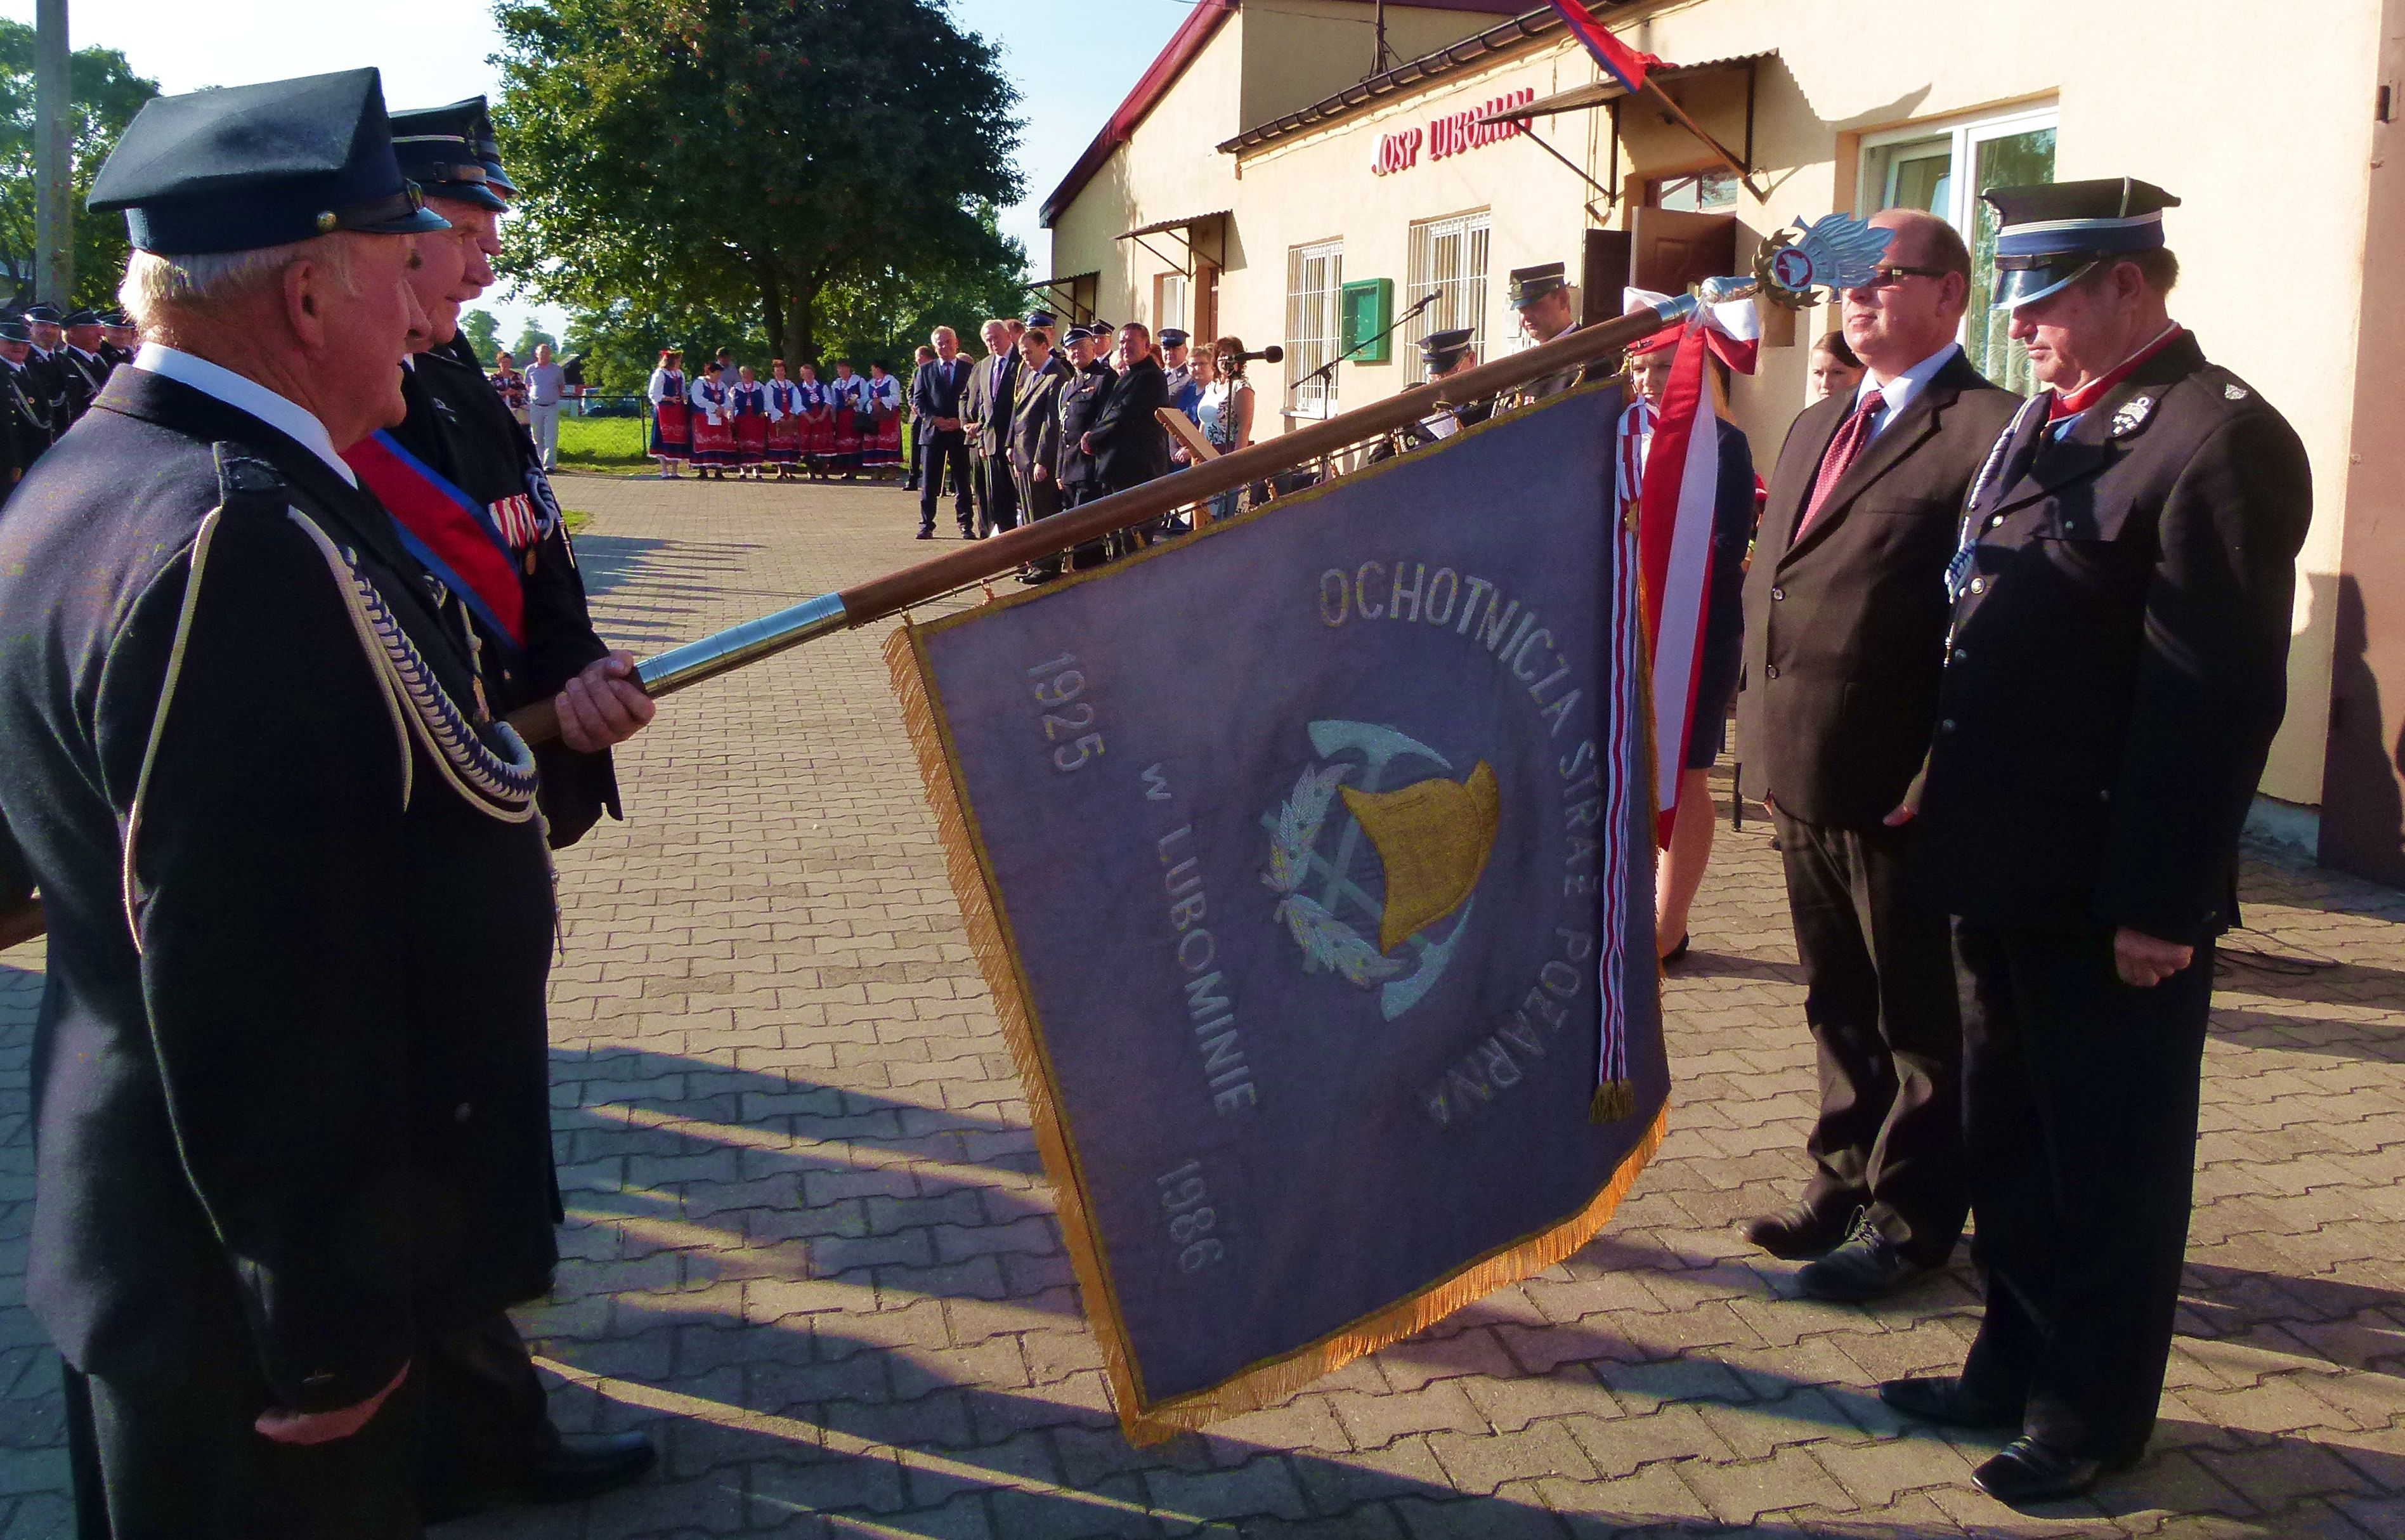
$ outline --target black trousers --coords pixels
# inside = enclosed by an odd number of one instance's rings
[[[1918,869],[1920,844],[1914,826],[1861,829],[1803,823],[1774,808],[1794,932],[1807,983],[1806,1014],[1818,1049],[1821,1106],[1807,1146],[1816,1168],[1805,1200],[1822,1213],[1864,1206],[1874,1225],[1910,1260],[1930,1267],[1945,1262],[1960,1236],[1968,1207],[1961,1103],[1962,1034],[1947,915],[1929,899]]]
[[[438,1338],[421,1353],[413,1374],[423,1385],[422,1430],[418,1456],[418,1491],[428,1498],[518,1487],[560,1446],[560,1436],[550,1418],[546,1392],[528,1349],[505,1311],[469,1330]]]
[[[1006,455],[999,454],[973,457],[976,477],[976,499],[978,510],[977,529],[984,535],[1015,528],[1020,520],[1020,498]]]
[[[65,1414],[78,1540],[408,1540],[422,1533],[412,1478],[422,1386],[415,1369],[359,1433],[337,1442],[305,1447],[274,1444],[255,1433],[252,1424],[270,1396],[240,1334],[228,1333],[223,1343],[171,1376],[127,1382],[64,1369]]]
[[[2201,946],[2189,968],[2148,990],[2123,984],[2114,968],[2111,932],[2103,926],[2066,932],[1955,924],[1955,949],[1963,978],[1968,1142],[1979,1253],[1988,1272],[1987,1308],[1962,1378],[1978,1394],[2025,1406],[2024,1431],[2078,1457],[2109,1461],[2136,1457],[2151,1434],[2171,1345],[2191,1206],[2201,1077],[2213,972],[2213,947]]]
[[[922,462],[920,509],[921,531],[933,531],[937,503],[948,470],[951,475],[957,522],[963,531],[973,531],[976,527],[971,487],[970,456],[962,432],[932,430],[926,435],[927,441]]]

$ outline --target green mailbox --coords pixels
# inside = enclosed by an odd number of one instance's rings
[[[1386,363],[1391,360],[1394,284],[1390,278],[1375,278],[1344,283],[1341,290],[1343,346],[1350,361],[1357,363]]]

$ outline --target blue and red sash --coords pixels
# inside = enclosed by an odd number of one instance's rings
[[[342,457],[393,517],[403,546],[430,572],[461,597],[488,631],[517,652],[525,649],[524,590],[515,555],[487,511],[454,484],[413,455],[387,431],[379,431],[345,451]]]

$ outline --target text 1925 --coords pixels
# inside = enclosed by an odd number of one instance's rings
[[[1056,770],[1064,773],[1076,771],[1104,753],[1104,736],[1094,729],[1098,718],[1092,702],[1080,699],[1088,683],[1070,654],[1026,670],[1034,698],[1042,710],[1040,724]]]

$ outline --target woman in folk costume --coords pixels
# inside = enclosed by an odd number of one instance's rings
[[[783,359],[771,360],[771,377],[764,387],[768,423],[765,452],[766,461],[776,468],[779,481],[792,480],[795,467],[801,459],[803,436],[802,396],[797,383],[789,378]]]
[[[729,389],[739,479],[759,481],[760,469],[766,459],[770,423],[767,393],[750,366],[741,366],[737,383]]]
[[[670,348],[661,350],[659,363],[647,383],[646,395],[653,408],[649,452],[660,464],[662,479],[679,478],[678,465],[691,457],[690,408],[687,398],[688,383],[682,372],[681,350]]]
[[[844,481],[855,481],[862,452],[860,422],[865,396],[865,381],[852,374],[849,360],[837,360],[834,365],[834,376],[825,384],[833,427],[832,451],[827,459],[831,468],[842,470]]]
[[[863,466],[878,473],[898,469],[901,463],[901,384],[890,372],[884,360],[871,360],[869,376],[864,383]]]
[[[1641,506],[1649,479],[1669,475],[1674,513],[1700,505],[1681,484],[1681,467],[1653,461],[1653,447],[1666,412],[1712,413],[1717,420],[1716,480],[1709,491],[1709,547],[1702,580],[1700,637],[1687,630],[1685,644],[1695,647],[1691,694],[1693,711],[1669,841],[1656,861],[1657,949],[1666,963],[1679,961],[1689,950],[1688,914],[1710,860],[1715,824],[1708,773],[1726,746],[1727,719],[1740,680],[1743,643],[1741,595],[1757,518],[1757,482],[1747,439],[1716,410],[1723,389],[1723,366],[1752,373],[1759,333],[1751,300],[1706,308],[1701,392],[1681,400],[1672,389],[1673,367],[1687,329],[1674,326],[1630,347],[1625,365],[1633,401],[1619,418],[1616,450],[1620,503]],[[1630,288],[1624,307],[1631,313],[1651,307],[1667,297]],[[1676,543],[1667,586],[1675,588],[1681,581]],[[1662,625],[1681,610],[1666,593]],[[1659,648],[1681,644],[1667,636],[1656,636]]]
[[[795,388],[801,410],[800,447],[803,459],[812,479],[824,480],[828,461],[834,453],[834,434],[829,393],[814,364],[803,362]]]
[[[736,460],[729,386],[710,369],[699,371],[690,388],[689,399],[693,411],[693,460],[701,475],[724,481],[726,468]]]

